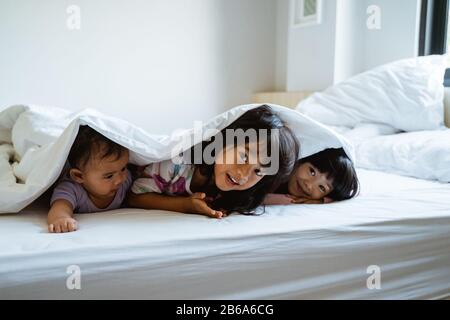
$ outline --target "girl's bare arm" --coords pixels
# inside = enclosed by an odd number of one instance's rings
[[[133,192],[129,192],[127,199],[127,204],[131,207],[146,209],[155,209],[187,213],[202,214],[210,217],[219,218],[223,217],[223,213],[210,208],[205,201],[206,195],[203,193],[196,193],[189,197],[175,196],[169,196],[156,193],[134,194]]]

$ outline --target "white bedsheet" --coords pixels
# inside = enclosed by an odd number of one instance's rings
[[[127,209],[110,212],[78,216],[80,231],[66,234],[50,234],[46,232],[46,210],[29,208],[20,214],[0,215],[0,299],[20,298],[31,299],[51,298],[62,299],[74,298],[175,299],[386,299],[440,298],[450,293],[450,185],[367,170],[358,170],[362,186],[361,196],[349,201],[326,205],[299,205],[270,207],[265,215],[254,217],[233,215],[222,220],[217,220],[195,215]],[[81,269],[81,290],[66,289],[67,269],[68,265],[78,265]],[[368,276],[367,269],[371,264],[381,267],[381,290],[369,290],[366,285]]]

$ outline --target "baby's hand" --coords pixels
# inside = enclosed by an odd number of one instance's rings
[[[208,216],[213,218],[217,218],[220,219],[225,216],[223,212],[215,210],[209,207],[206,201],[206,194],[204,193],[195,193],[189,198],[190,202],[190,210],[188,210],[192,213],[196,213]]]
[[[59,218],[53,221],[48,225],[48,229],[50,233],[63,233],[76,231],[78,229],[78,225],[76,220],[72,218],[64,217],[63,218]]]

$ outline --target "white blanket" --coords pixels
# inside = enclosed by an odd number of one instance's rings
[[[388,172],[422,179],[435,180],[442,182],[450,182],[450,129],[442,127],[435,130],[429,130],[409,132],[400,132],[399,130],[383,124],[370,124],[367,123],[359,125],[352,129],[345,127],[331,127],[337,132],[343,135],[351,142],[355,149],[356,164],[360,168]]]
[[[181,146],[180,152],[202,141],[210,138],[213,134],[210,129],[223,129],[247,111],[258,106],[254,104],[238,106],[205,122],[201,126],[175,132],[171,136],[151,134],[125,121],[102,114],[94,110],[88,109],[75,113],[71,113],[63,109],[34,106],[13,106],[0,112],[0,213],[18,212],[46,191],[57,179],[63,168],[71,146],[76,136],[80,125],[88,125],[112,140],[130,149],[130,162],[139,165],[170,159]],[[295,132],[301,144],[300,157],[307,156],[327,148],[336,148],[343,147],[350,158],[354,159],[353,148],[347,140],[329,128],[310,118],[295,111],[280,106],[270,105]]]
[[[390,172],[403,175],[444,182],[450,182],[450,129],[441,129],[443,130],[421,131],[395,134],[391,135],[380,135],[356,144],[358,167]]]

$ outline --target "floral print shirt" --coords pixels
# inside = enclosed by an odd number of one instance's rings
[[[192,194],[190,187],[191,181],[194,173],[195,167],[194,165],[184,164],[174,164],[171,159],[157,163],[153,163],[146,166],[143,172],[138,179],[135,180],[131,189],[133,193],[138,194],[153,192],[162,194],[184,196]]]

